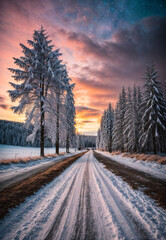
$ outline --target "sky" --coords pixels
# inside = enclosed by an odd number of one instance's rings
[[[19,44],[22,43],[28,46],[27,40],[32,38],[34,30],[38,30],[43,25],[54,45],[54,49],[59,48],[62,54],[62,60],[66,64],[69,75],[76,84],[74,92],[75,97],[76,113],[77,131],[84,134],[95,135],[99,125],[101,116],[103,112],[107,107],[110,101],[114,108],[123,85],[126,88],[135,84],[141,86],[144,84],[142,77],[148,64],[154,62],[160,74],[160,81],[166,80],[166,0],[23,0],[1,0],[0,3],[0,71],[1,75],[0,80],[1,87],[0,96],[0,119],[16,121],[25,121],[24,115],[20,115],[14,114],[9,108],[15,104],[11,102],[7,92],[11,87],[8,82],[13,80],[11,74],[6,68],[17,68],[14,64],[13,57],[20,57],[22,54]]]

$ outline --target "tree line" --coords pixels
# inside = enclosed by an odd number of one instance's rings
[[[96,144],[97,148],[108,151],[135,152],[154,152],[155,155],[158,152],[166,152],[166,84],[164,84],[158,79],[159,75],[158,71],[156,71],[154,64],[147,66],[145,74],[143,78],[145,82],[142,88],[138,87],[134,85],[132,90],[129,86],[128,91],[123,87],[114,111],[110,103],[107,109],[105,110],[101,119],[100,127],[97,134]]]
[[[27,138],[27,141],[34,142],[38,133],[40,140],[40,155],[44,156],[45,139],[50,139],[55,146],[57,155],[59,153],[60,139],[65,139],[66,143],[66,151],[69,152],[70,145],[76,145],[75,120],[75,106],[73,90],[74,90],[74,84],[72,84],[67,71],[66,65],[59,59],[62,54],[61,54],[59,49],[54,50],[54,45],[51,44],[52,40],[49,40],[49,36],[46,34],[46,30],[42,27],[38,30],[35,30],[33,36],[33,40],[27,40],[29,47],[22,44],[20,44],[23,54],[20,58],[14,58],[14,62],[19,68],[8,68],[13,75],[12,76],[17,83],[10,82],[10,83],[14,90],[9,90],[9,96],[13,102],[17,101],[18,105],[11,108],[15,113],[21,114],[25,112],[26,119],[25,122],[25,126],[28,130],[30,126],[33,126],[32,131]]]
[[[10,121],[4,120],[0,120],[0,144],[10,145],[19,146],[36,147],[40,147],[40,131],[38,131],[35,138],[33,143],[30,141],[26,141],[27,137],[30,135],[33,130],[33,125],[32,125],[27,129],[24,124],[25,123]],[[76,136],[76,146],[71,144],[70,143],[70,147],[76,147],[80,150],[86,148],[95,148],[96,146],[96,136],[93,136],[81,135],[77,133]],[[59,144],[62,148],[66,147],[66,140],[60,134],[60,139]],[[53,147],[54,145],[50,139],[46,137],[45,140],[45,147]]]

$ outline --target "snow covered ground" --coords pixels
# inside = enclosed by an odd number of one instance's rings
[[[11,185],[12,182],[17,182],[24,179],[24,178],[32,175],[32,173],[34,174],[38,172],[38,171],[43,169],[54,164],[54,162],[60,161],[64,158],[69,158],[67,157],[72,156],[80,152],[81,151],[77,151],[72,153],[66,154],[64,157],[63,155],[61,156],[50,158],[46,158],[33,161],[29,161],[23,164],[21,163],[13,164],[13,163],[6,165],[0,165],[0,190],[1,190],[10,185]]]
[[[10,145],[6,145],[0,144],[0,160],[5,159],[16,159],[22,157],[31,157],[40,156],[40,148],[30,147],[14,146]],[[54,147],[52,148],[45,148],[45,154],[53,154],[55,153],[55,149]],[[60,148],[60,151],[61,153],[66,151],[65,148]],[[74,152],[75,150],[76,149],[72,148],[71,147],[70,152]]]
[[[61,239],[65,240],[76,239],[98,239],[102,240],[109,239],[114,239],[118,240],[123,239],[148,239],[155,240],[157,239],[164,240],[166,235],[166,229],[165,225],[166,219],[166,210],[156,206],[155,202],[141,192],[132,190],[130,186],[119,177],[113,174],[94,158],[92,151],[89,151],[64,171],[61,175],[41,189],[34,195],[26,199],[26,201],[16,208],[12,209],[8,215],[0,222],[1,239],[5,240],[14,239],[50,239]]]
[[[152,175],[152,176],[166,181],[166,165],[162,165],[154,162],[143,161],[135,159],[137,158],[122,157],[122,155],[112,155],[111,153],[102,151],[95,151],[107,157],[111,158],[111,159],[120,163],[126,165],[130,167],[149,174]]]

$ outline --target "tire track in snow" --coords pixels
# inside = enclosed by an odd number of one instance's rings
[[[59,210],[56,218],[49,232],[45,238],[45,240],[55,239],[54,237],[56,232],[57,232],[59,226],[61,222],[61,220],[66,208],[66,206],[68,203],[70,195],[74,185],[76,178],[76,174],[73,180],[66,196],[62,204],[60,209]]]
[[[103,154],[96,151],[94,153],[95,158],[101,163],[110,171],[116,175],[119,176],[126,182],[135,190],[139,190],[143,192],[151,198],[155,200],[158,206],[160,206],[166,209],[166,181],[156,178],[153,176],[149,174],[136,169],[134,169],[121,163],[117,162],[113,160],[109,157],[107,157]]]
[[[87,175],[87,160],[88,156],[86,153],[83,158],[82,156],[77,162],[77,170],[73,176],[73,178],[74,178],[72,182],[69,186],[69,188],[68,192],[65,197],[58,212],[55,217],[54,222],[46,237],[45,236],[45,240],[52,239],[91,239],[89,238],[85,238],[86,231],[88,231],[89,230],[85,227],[83,230],[81,226],[86,226],[87,217],[83,218],[85,210],[86,209],[80,208],[80,198],[82,198],[82,191],[85,188],[83,187],[87,188],[87,184],[85,187],[84,183],[88,182],[85,179]],[[82,216],[82,218],[81,222],[78,222],[78,218],[79,212],[80,210],[80,216]],[[77,236],[76,235],[81,232],[81,238],[77,238]],[[85,198],[83,198],[83,203],[85,200]]]
[[[99,223],[102,224],[99,228],[103,229],[102,234],[100,239],[116,239],[120,239],[124,236],[124,239],[139,239],[135,234],[135,232],[130,221],[127,217],[123,212],[123,210],[114,195],[114,193],[111,188],[111,183],[106,177],[103,173],[97,160],[93,158],[93,153],[91,153],[91,165],[92,169],[91,172],[93,180],[93,186],[97,185],[98,187],[98,193],[96,197],[95,198],[97,197],[102,204],[103,208],[102,210],[101,208],[101,214],[99,211],[99,215],[102,215],[103,221]],[[94,195],[92,195],[93,199]],[[105,234],[104,230],[106,230]],[[93,210],[96,211],[96,209]]]
[[[97,183],[99,187],[100,191],[99,191],[104,201],[107,206],[110,213],[115,221],[118,225],[118,229],[121,233],[118,239],[126,238],[124,239],[151,239],[149,240],[156,239],[165,239],[164,236],[165,235],[164,224],[165,215],[162,209],[151,206],[149,206],[147,201],[144,202],[144,198],[142,198],[138,192],[135,192],[128,187],[123,189],[123,187],[127,184],[121,180],[119,181],[118,177],[109,173],[108,170],[104,169],[103,165],[101,164],[94,158],[93,162],[94,166],[94,178],[96,178]],[[130,198],[127,203],[125,197],[126,193]],[[153,217],[148,218],[151,214]],[[134,200],[134,202],[129,202]]]
[[[1,232],[4,240],[8,239],[37,239],[41,240],[44,239],[48,232],[51,227],[54,220],[57,215],[62,203],[63,202],[73,181],[73,179],[80,170],[80,162],[82,161],[82,157],[81,157],[67,169],[57,178],[34,195],[29,198],[22,204],[18,207],[11,210],[11,214],[5,217],[4,221],[0,221],[0,232]]]
[[[79,239],[79,240],[83,239],[88,240],[92,240],[96,239],[96,234],[95,230],[94,221],[92,210],[90,194],[89,177],[89,158],[88,158],[86,163],[86,167],[85,167],[83,179],[81,187],[81,190],[79,198],[79,204],[77,212],[76,225],[75,232],[74,230],[74,235],[72,236],[72,240],[74,240]]]

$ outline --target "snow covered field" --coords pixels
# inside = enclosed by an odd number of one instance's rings
[[[40,156],[40,148],[30,147],[14,146],[10,145],[6,145],[0,144],[0,160],[5,159],[15,159],[23,157],[31,157]],[[55,153],[55,149],[54,147],[52,148],[45,148],[45,154],[53,154]],[[61,153],[66,151],[65,148],[60,148],[60,151]],[[72,148],[71,147],[70,152],[74,152],[75,150],[76,149]]]
[[[17,182],[24,179],[26,177],[31,176],[32,172],[34,174],[38,172],[40,170],[38,169],[43,169],[47,167],[52,166],[55,162],[60,161],[64,158],[67,158],[76,154],[80,152],[81,151],[77,151],[72,153],[67,154],[64,156],[59,156],[51,158],[46,158],[33,161],[29,161],[24,164],[19,163],[13,164],[13,163],[6,165],[0,165],[0,191],[7,187],[13,182]]]
[[[4,219],[0,221],[0,225],[1,239],[5,240],[10,239],[50,239],[61,239],[65,240],[76,239],[94,239],[103,240],[108,239],[125,240],[139,239],[164,240],[166,235],[166,230],[165,226],[166,218],[166,210],[156,206],[154,201],[140,191],[133,190],[128,184],[108,170],[94,158],[92,151],[89,151],[69,167],[58,177],[41,189],[34,195],[26,199],[26,201],[19,206],[11,210],[9,214]]]
[[[126,165],[130,167],[138,170],[149,174],[160,179],[165,180],[166,180],[166,165],[162,165],[154,162],[148,162],[135,159],[137,158],[122,157],[122,155],[112,155],[111,153],[102,151],[95,151],[107,157],[111,158],[111,159],[120,163],[124,165]]]

